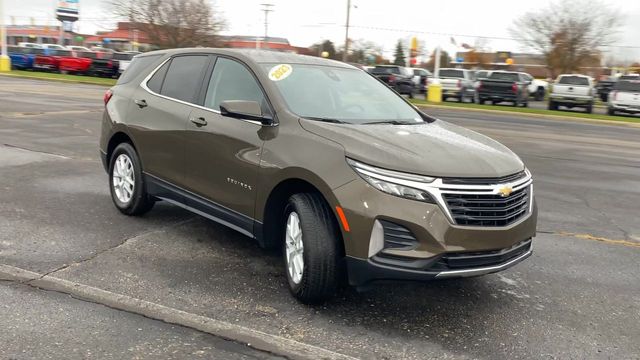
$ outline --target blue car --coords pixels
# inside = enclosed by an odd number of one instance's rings
[[[11,60],[11,64],[12,68],[17,69],[23,70],[32,69],[35,59],[36,53],[40,52],[44,49],[37,49],[21,47],[8,47],[8,55]]]

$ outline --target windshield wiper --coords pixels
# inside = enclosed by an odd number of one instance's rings
[[[332,118],[314,117],[304,117],[304,119],[308,119],[310,120],[326,122],[331,123],[335,123],[344,124],[348,122]]]
[[[404,125],[411,125],[420,124],[424,122],[412,122],[393,120],[386,120],[384,121],[380,121],[368,122],[362,123],[362,125],[381,124]]]

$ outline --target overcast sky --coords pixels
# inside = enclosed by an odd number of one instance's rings
[[[445,1],[410,0],[401,1],[379,0],[352,0],[350,38],[373,40],[383,48],[385,56],[391,57],[397,40],[417,36],[425,45],[428,51],[440,44],[450,52],[461,50],[449,42],[452,35],[458,44],[463,43],[473,44],[478,36],[495,37],[486,43],[490,49],[496,51],[517,51],[522,50],[516,42],[503,39],[510,37],[508,30],[514,19],[528,11],[539,9],[547,5],[552,0],[521,1],[487,0],[481,1],[467,0]],[[226,20],[228,25],[225,34],[244,35],[264,35],[263,16],[260,4],[272,2],[274,11],[269,14],[269,36],[287,37],[293,46],[307,46],[324,39],[329,39],[341,46],[344,42],[344,24],[346,16],[346,0],[210,0]],[[619,48],[610,48],[611,53],[619,60],[633,61],[640,60],[640,6],[640,0],[605,0],[611,6],[620,10],[625,15],[625,21],[618,38],[618,45],[637,46],[637,49]],[[29,23],[32,16],[37,24],[55,23],[53,12],[56,0],[5,0],[5,21],[10,22],[12,15],[14,23]],[[84,34],[112,28],[117,20],[111,13],[107,1],[93,0],[79,0],[81,19],[77,24],[77,29]]]

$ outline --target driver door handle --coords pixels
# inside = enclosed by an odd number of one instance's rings
[[[200,117],[194,118],[196,117],[191,117],[189,120],[194,124],[199,127],[205,126],[208,124],[205,118],[204,117]]]
[[[146,100],[142,99],[137,99],[133,101],[139,108],[143,108],[147,106],[148,106]]]

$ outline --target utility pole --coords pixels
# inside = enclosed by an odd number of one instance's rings
[[[349,26],[350,18],[351,0],[347,0],[347,12],[345,28],[345,46],[342,58],[342,61],[345,62],[347,61],[348,52],[349,48]]]
[[[263,7],[262,10],[264,13],[264,38],[263,42],[265,47],[268,47],[267,43],[268,35],[268,13],[273,11],[271,8],[275,5],[268,3],[264,3],[260,5]]]
[[[3,0],[0,0],[0,45],[1,49],[0,56],[0,72],[7,72],[11,70],[11,63],[10,59],[7,54],[7,39],[6,28],[4,20],[4,7]]]

